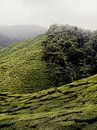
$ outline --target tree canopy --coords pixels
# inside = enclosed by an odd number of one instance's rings
[[[79,28],[70,26],[69,25],[65,26],[55,24],[51,26],[47,32],[47,39],[44,43],[44,52],[43,57],[46,62],[47,62],[47,70],[49,73],[50,77],[52,80],[52,86],[59,86],[64,84],[65,83],[69,83],[73,81],[73,80],[77,80],[81,78],[89,76],[97,73],[97,32],[92,32],[88,30],[83,30]]]

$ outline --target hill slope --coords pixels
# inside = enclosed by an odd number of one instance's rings
[[[52,25],[49,29],[45,35],[42,35],[32,39],[21,42],[4,49],[1,49],[0,54],[0,86],[6,88],[10,88],[10,87],[19,89],[23,90],[24,89],[31,89],[35,90],[40,89],[52,87],[58,87],[63,85],[67,83],[70,83],[76,80],[78,80],[82,78],[88,77],[92,75],[97,74],[97,32],[90,33],[92,32],[89,31],[80,29],[76,27],[68,26]]]
[[[14,93],[6,92],[0,92],[0,130],[27,130],[77,130],[97,130],[97,75],[91,77],[77,81],[67,85],[57,88],[52,88],[47,90],[43,90],[38,92],[25,94],[21,94],[13,92]]]
[[[50,82],[48,79],[48,75],[46,72],[45,68],[46,64],[45,61],[42,60],[42,55],[43,51],[42,40],[43,42],[46,38],[46,36],[44,35],[42,35],[35,38],[18,43],[15,44],[6,48],[0,50],[0,89],[4,88],[7,89],[13,89],[15,92],[15,89],[34,89],[39,89],[45,86],[45,87],[50,86]],[[21,87],[23,88],[20,88]]]

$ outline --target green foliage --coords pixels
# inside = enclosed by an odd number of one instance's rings
[[[52,88],[36,92],[24,93],[20,93],[18,90],[17,92],[13,91],[14,92],[6,91],[7,92],[0,91],[0,130],[80,130],[96,130],[97,128],[97,75],[91,77],[80,80],[57,88]]]
[[[75,27],[66,26],[66,27],[54,25],[52,29],[52,27],[48,30],[47,35],[41,35],[37,37],[15,44],[6,48],[0,49],[0,130],[97,130],[97,75],[92,76],[88,78],[82,79],[75,82],[72,82],[74,80],[91,75],[92,74],[97,73],[97,68],[96,35],[96,31],[93,34],[87,31],[83,31]],[[72,83],[62,86],[61,85],[70,82]],[[52,88],[53,85],[56,88]],[[56,87],[60,85],[62,87]]]
[[[97,53],[96,49],[97,39],[97,33],[95,32],[92,33],[88,31],[82,30],[76,27],[66,26],[62,26],[54,25],[49,28],[49,29],[46,35],[42,35],[35,38],[30,39],[13,45],[2,49],[0,49],[0,86],[1,88],[17,90],[18,89],[23,90],[23,87],[26,91],[26,89],[31,90],[36,90],[45,88],[54,87],[60,86],[78,79],[92,75],[97,73]]]
[[[76,27],[68,26],[59,26],[55,24],[50,27],[47,33],[47,39],[44,43],[44,53],[43,57],[44,59],[47,63],[47,71],[49,71],[50,79],[52,79],[52,86],[59,86],[68,83],[72,82],[73,80],[77,80],[81,78],[89,76],[97,73],[97,32],[95,32],[91,33],[90,31],[82,30]]]
[[[9,89],[14,90],[14,91],[18,89],[23,90],[27,90],[25,89],[32,90],[30,89],[35,90],[45,88],[50,86],[50,81],[48,77],[49,77],[47,73],[45,67],[46,69],[46,64],[44,60],[42,59],[43,51],[42,40],[43,42],[46,38],[46,35],[40,35],[40,36],[24,41],[2,49],[0,51],[0,89]]]

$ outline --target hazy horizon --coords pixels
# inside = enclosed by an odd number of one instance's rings
[[[0,25],[5,26],[5,25],[9,26],[18,25],[37,25],[45,27],[51,26],[50,25],[55,23],[62,24],[66,25],[66,24],[80,27],[84,29],[95,30],[97,30],[97,9],[96,4],[97,6],[97,1],[95,0],[57,0],[18,0],[0,0],[0,17],[1,17],[0,21]]]

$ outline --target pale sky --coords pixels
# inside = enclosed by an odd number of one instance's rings
[[[28,24],[35,25],[48,26],[51,24],[57,23],[62,24],[68,24],[77,26],[88,29],[97,30],[97,0],[0,0],[0,25],[17,25],[15,24],[22,25]]]

